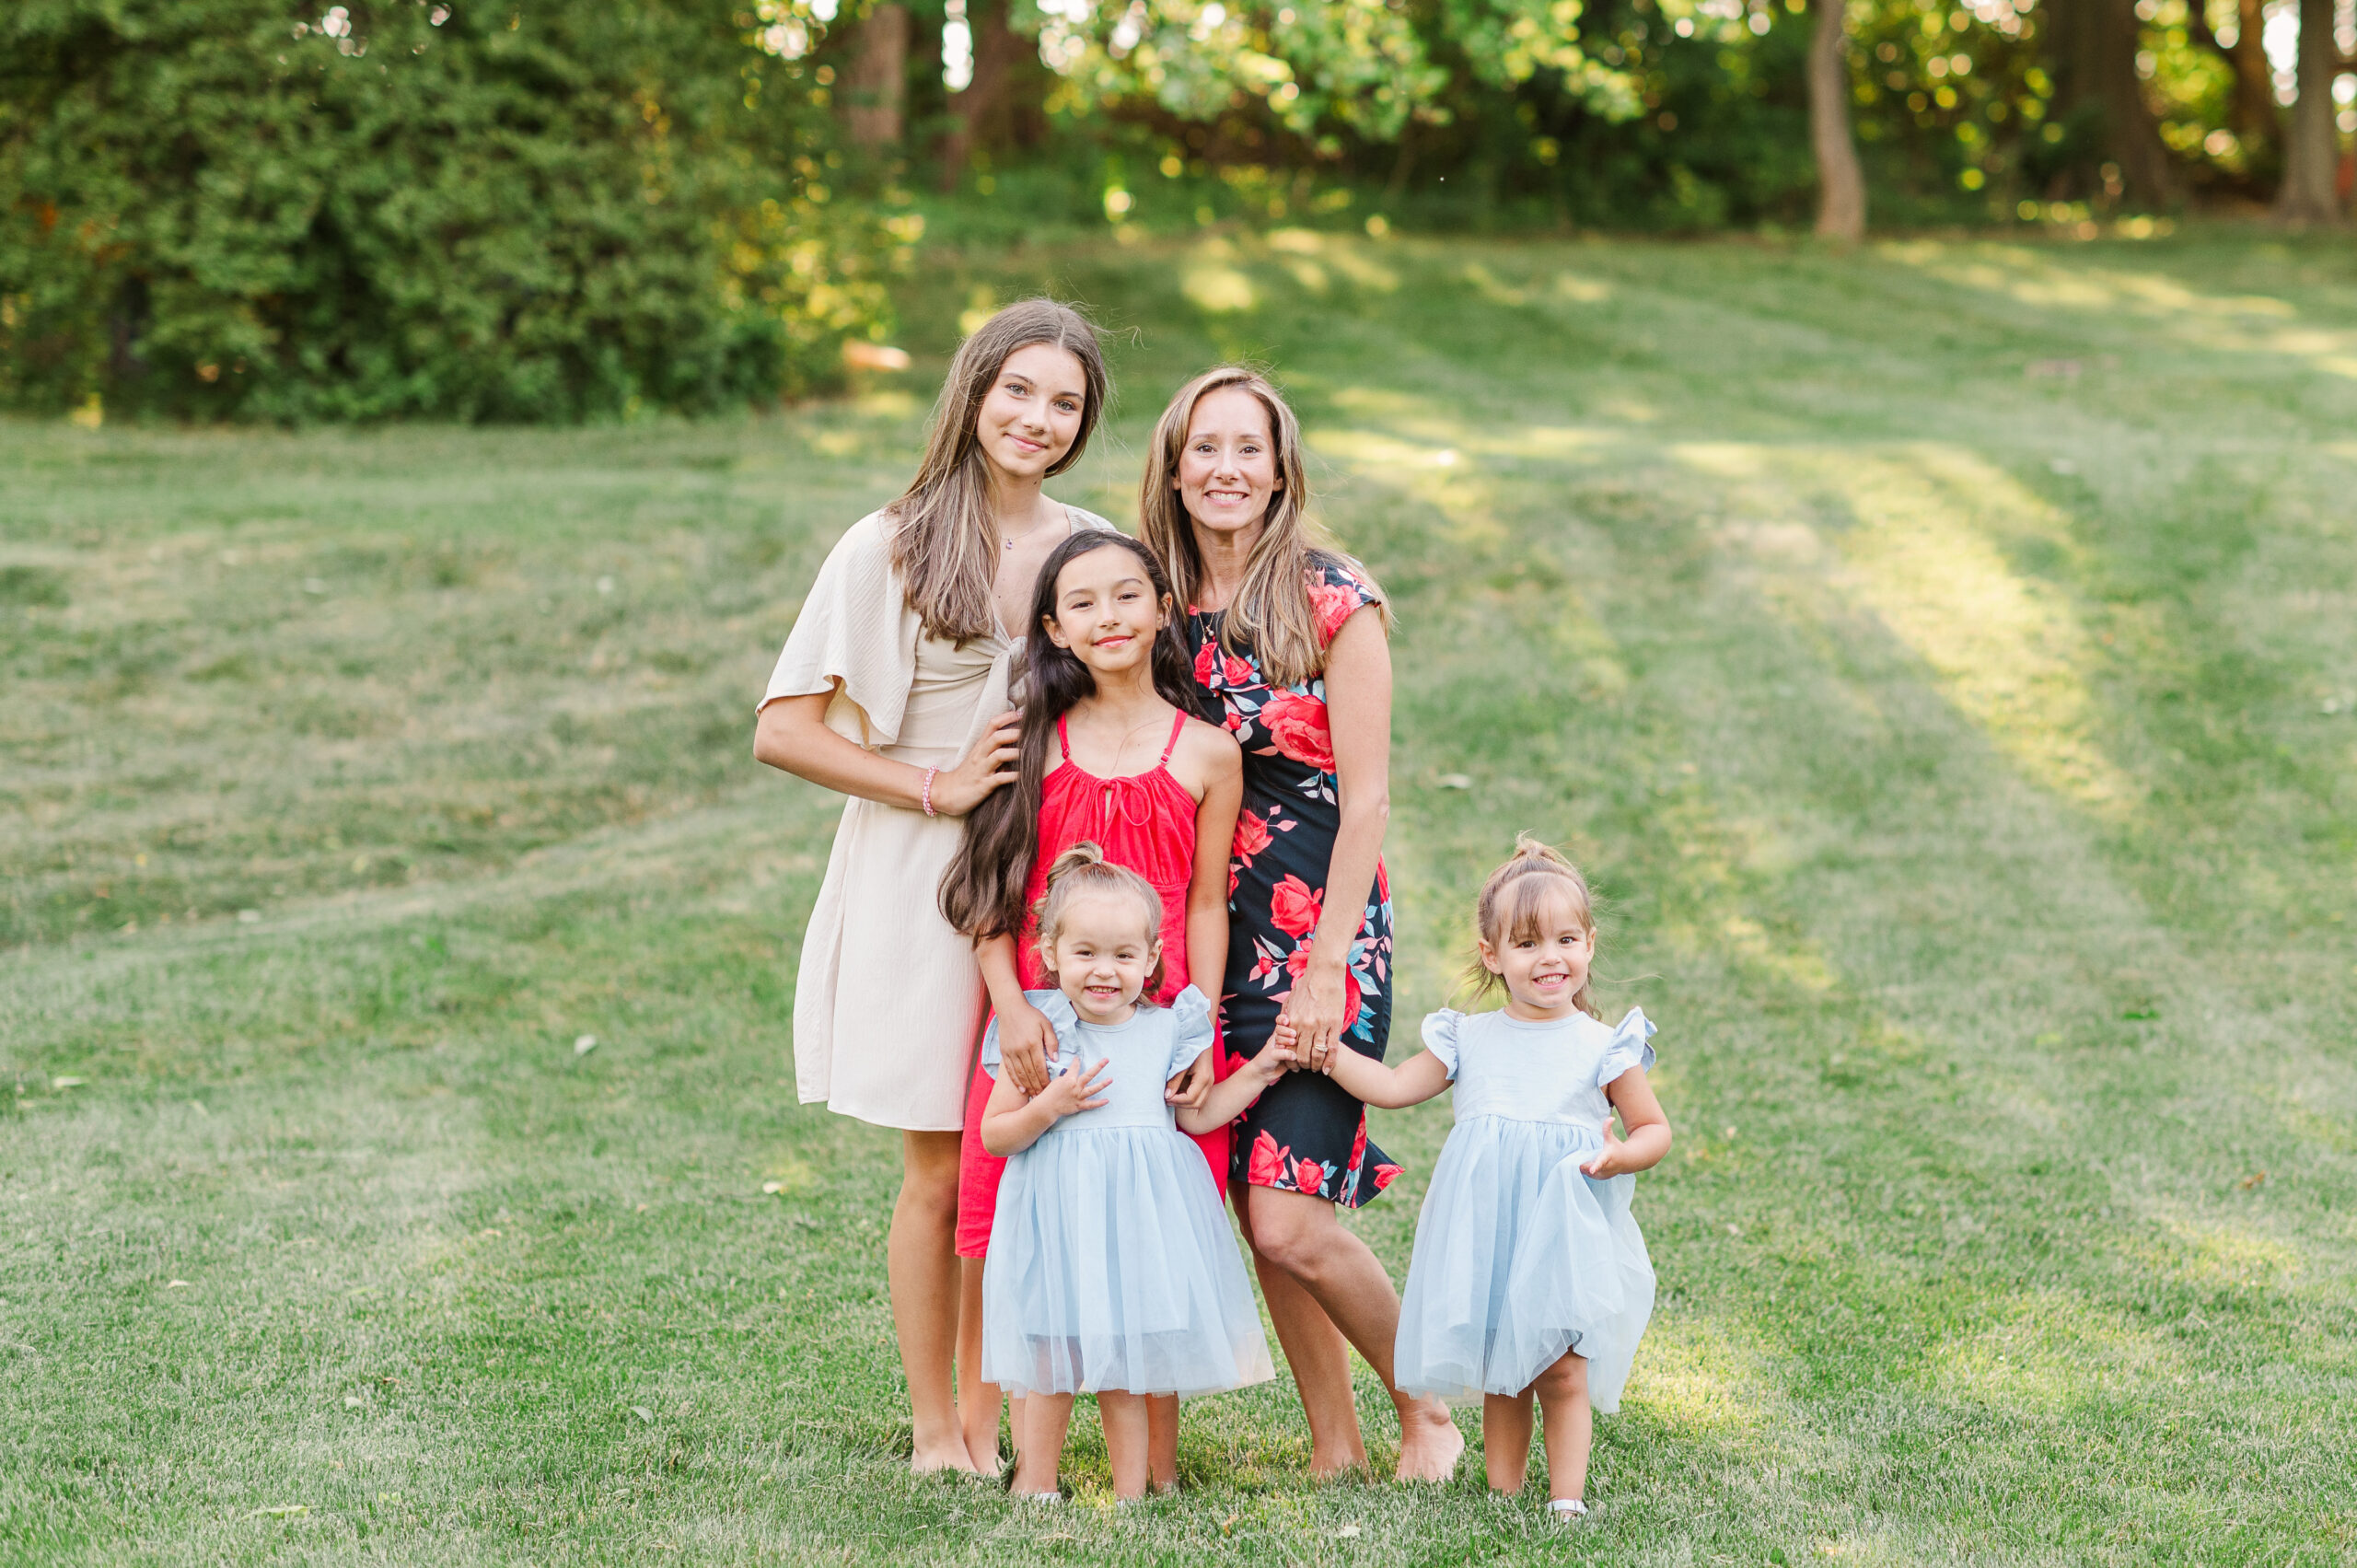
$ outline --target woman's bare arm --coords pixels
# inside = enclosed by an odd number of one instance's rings
[[[755,760],[833,791],[907,809],[921,809],[926,769],[880,756],[831,730],[823,722],[830,693],[777,698],[762,707],[756,720]],[[1020,713],[1011,709],[995,719],[968,755],[954,767],[941,770],[933,782],[932,804],[936,815],[963,816],[1000,785],[1012,782],[1019,746]]]

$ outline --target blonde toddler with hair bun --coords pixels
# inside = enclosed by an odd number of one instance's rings
[[[1443,1009],[1423,1021],[1424,1050],[1395,1070],[1349,1051],[1332,1053],[1326,1069],[1348,1092],[1372,1105],[1395,1108],[1420,1103],[1453,1087],[1455,1123],[1434,1169],[1419,1221],[1395,1348],[1395,1376],[1402,1391],[1460,1400],[1481,1396],[1488,1481],[1500,1493],[1519,1493],[1527,1470],[1534,1394],[1544,1413],[1552,1516],[1582,1517],[1593,1411],[1613,1413],[1652,1307],[1655,1281],[1643,1238],[1630,1211],[1634,1172],[1654,1167],[1670,1147],[1671,1130],[1647,1079],[1654,1026],[1634,1008],[1614,1028],[1598,1018],[1589,981],[1597,933],[1587,883],[1567,857],[1526,835],[1484,884],[1476,905],[1477,951],[1467,975],[1480,995],[1504,988],[1504,1007],[1473,1015]],[[1627,1136],[1611,1131],[1617,1110]]]

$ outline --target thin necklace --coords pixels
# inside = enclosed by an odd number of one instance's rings
[[[1002,540],[1003,551],[1012,552],[1020,540],[1027,540],[1033,535],[1053,525],[1054,519],[1038,524],[1017,536]]]

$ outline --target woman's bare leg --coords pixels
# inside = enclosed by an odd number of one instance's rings
[[[1288,1367],[1295,1382],[1312,1434],[1311,1474],[1320,1479],[1369,1468],[1354,1402],[1347,1340],[1310,1294],[1286,1272],[1261,1253],[1253,1232],[1251,1193],[1261,1189],[1237,1186],[1235,1205],[1248,1245],[1252,1248],[1254,1267]]]
[[[1517,1395],[1485,1394],[1482,1428],[1485,1451],[1485,1467],[1489,1486],[1507,1495],[1519,1494],[1526,1481],[1533,1424],[1532,1394],[1527,1389]]]
[[[888,1274],[894,1322],[910,1395],[913,1428],[912,1468],[921,1472],[940,1469],[974,1470],[955,1404],[953,1369],[958,1344],[960,1287],[958,1261],[954,1253],[959,1132],[906,1131],[903,1134],[904,1179],[895,1205],[888,1249]]]
[[[1060,1458],[1067,1436],[1074,1396],[1033,1393],[1014,1401],[1020,1425],[1017,1434],[1017,1460],[1011,1489],[1017,1498],[1058,1492]]]
[[[1549,1463],[1550,1500],[1583,1499],[1592,1442],[1592,1415],[1585,1357],[1568,1353],[1543,1373],[1534,1386],[1544,1415],[1544,1438]]]
[[[1175,1395],[1157,1395],[1145,1398],[1148,1438],[1150,1486],[1156,1492],[1176,1491],[1178,1484],[1176,1458],[1178,1431],[1179,1399]]]
[[[1136,1394],[1107,1391],[1097,1394],[1100,1419],[1117,1498],[1128,1500],[1145,1496],[1149,1479],[1149,1433],[1148,1399]]]
[[[961,1282],[956,1371],[956,1395],[963,1437],[973,1467],[986,1474],[998,1473],[1001,1394],[996,1385],[982,1382],[980,1373],[981,1344],[981,1287],[986,1260],[960,1258]]]
[[[1383,1267],[1364,1243],[1340,1224],[1331,1202],[1310,1194],[1249,1187],[1250,1236],[1257,1255],[1291,1277],[1375,1370],[1393,1398],[1402,1428],[1396,1479],[1445,1481],[1452,1474],[1465,1445],[1443,1401],[1403,1395],[1394,1382],[1394,1344],[1399,1320],[1399,1299]]]

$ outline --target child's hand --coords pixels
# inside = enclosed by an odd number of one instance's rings
[[[1271,1083],[1299,1065],[1295,1054],[1293,1031],[1281,1024],[1261,1051],[1238,1067],[1237,1075],[1247,1076],[1263,1085]]]
[[[1039,1096],[1050,1084],[1047,1061],[1055,1050],[1054,1028],[1043,1013],[1025,1000],[1019,1000],[1000,1010],[997,1017],[1002,1069],[1007,1078],[1028,1096]]]
[[[1281,1013],[1273,1027],[1269,1042],[1269,1048],[1282,1048],[1283,1059],[1288,1064],[1308,1070],[1307,1065],[1300,1062],[1297,1053],[1298,1035],[1290,1020]]]
[[[1097,1109],[1108,1103],[1103,1098],[1093,1098],[1109,1086],[1109,1082],[1098,1081],[1110,1068],[1110,1060],[1101,1060],[1085,1075],[1076,1071],[1066,1073],[1053,1078],[1033,1102],[1058,1118]]]
[[[1180,1109],[1200,1109],[1206,1101],[1215,1081],[1214,1051],[1205,1050],[1188,1069],[1173,1075],[1166,1086],[1166,1102]]]
[[[1600,1125],[1605,1145],[1604,1150],[1580,1167],[1584,1174],[1597,1179],[1608,1179],[1631,1167],[1626,1164],[1625,1143],[1614,1131],[1614,1119],[1608,1115]]]

